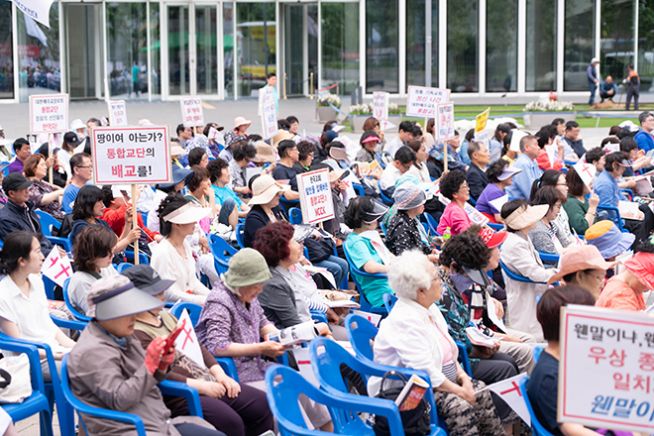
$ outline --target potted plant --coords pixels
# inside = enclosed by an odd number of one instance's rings
[[[361,131],[363,130],[363,125],[365,121],[368,117],[372,116],[372,109],[370,105],[365,103],[363,104],[350,106],[350,113],[352,121],[352,127],[354,132]]]
[[[317,101],[317,110],[318,120],[321,122],[326,122],[331,120],[335,120],[338,114],[338,110],[341,106],[341,101],[340,97],[334,94],[326,94],[319,97]]]
[[[571,121],[576,119],[576,114],[573,103],[560,101],[549,96],[546,98],[542,98],[538,100],[530,102],[523,108],[523,112],[526,112],[523,118],[526,127],[531,129],[550,124],[553,118],[563,118],[566,122]]]

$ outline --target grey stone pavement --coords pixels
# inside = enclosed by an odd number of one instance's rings
[[[257,100],[253,99],[232,101],[203,101],[205,122],[217,122],[230,129],[236,116],[243,116],[253,121],[251,132],[255,133],[261,130],[261,122],[257,112]],[[139,120],[147,119],[156,124],[169,126],[169,135],[174,136],[174,130],[181,118],[180,105],[178,101],[166,102],[127,101],[127,114],[130,125],[136,125]],[[309,134],[317,134],[322,131],[322,124],[317,120],[315,101],[308,98],[291,98],[279,101],[279,116],[296,115],[300,120],[300,131]],[[27,102],[14,104],[0,105],[0,123],[10,140],[27,134],[29,129],[29,110]],[[107,116],[107,104],[103,101],[75,101],[70,103],[69,121],[79,117],[84,121],[92,116],[99,117]],[[597,146],[609,130],[605,128],[583,128],[582,133],[586,146]],[[483,104],[496,103],[495,101],[466,99],[460,103],[471,104]],[[349,109],[349,98],[343,98],[343,112],[347,113]],[[361,132],[346,135],[357,142]],[[391,137],[395,132],[389,131],[386,136]],[[402,104],[404,100],[396,100],[396,102]]]

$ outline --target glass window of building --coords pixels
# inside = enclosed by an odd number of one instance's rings
[[[588,82],[586,70],[595,53],[594,41],[595,37],[595,0],[565,0],[564,62],[564,91],[588,91]]]
[[[383,91],[394,93],[399,93],[399,76],[398,51],[399,45],[398,18],[398,0],[366,0],[366,92]]]
[[[167,5],[168,33],[168,75],[169,85],[168,90],[171,95],[181,95],[190,93],[189,46],[189,6]]]
[[[59,42],[59,16],[58,9],[56,5],[50,9],[50,28],[41,25],[17,10],[17,39],[19,58],[20,101],[27,101],[29,94],[56,93],[61,91],[61,76]]]
[[[550,91],[556,89],[557,71],[556,65],[557,27],[557,0],[527,0],[526,5],[526,68],[525,91]]]
[[[426,0],[406,0],[406,79],[407,89],[409,85],[429,86],[426,82],[426,20],[430,18],[425,12],[425,7]]]
[[[601,5],[600,71],[603,79],[610,75],[614,81],[619,81],[627,76],[627,66],[634,63],[635,12],[634,8],[635,4],[633,0],[602,0]]]
[[[478,0],[447,1],[447,87],[453,92],[478,92],[479,72],[478,32],[479,12]]]
[[[359,41],[359,3],[329,3],[325,2],[320,5],[321,9],[322,42],[322,55],[321,86],[325,87],[337,83],[340,94],[350,94],[359,84],[359,68],[360,64]]]
[[[14,98],[14,66],[13,51],[12,28],[12,2],[2,2],[0,5],[0,99],[10,99]]]
[[[196,70],[197,94],[202,95],[214,95],[218,93],[217,24],[217,9],[215,5],[208,5],[196,4],[195,9],[196,57]]]
[[[225,98],[235,98],[234,65],[234,2],[225,2],[223,5],[223,56],[224,88]]]
[[[639,13],[638,36],[638,64],[637,68],[641,83],[640,90],[641,94],[649,92],[653,85],[654,71],[654,0],[638,0]]]
[[[151,2],[150,4],[150,44],[150,60],[151,64],[150,79],[151,95],[160,95],[161,91],[160,49],[161,45],[160,36],[160,27],[159,23],[160,17],[160,7],[158,2]]]
[[[486,92],[508,92],[517,90],[517,72],[518,4],[518,0],[494,0],[487,3],[486,18]]]
[[[238,93],[239,97],[245,97],[256,96],[259,88],[263,87],[266,82],[266,77],[268,73],[276,72],[276,15],[274,3],[237,3],[237,67]]]
[[[147,97],[148,88],[147,54],[147,36],[146,3],[107,3],[106,7],[107,31],[107,69],[110,97],[131,98]]]

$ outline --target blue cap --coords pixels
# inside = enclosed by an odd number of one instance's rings
[[[181,167],[177,165],[172,165],[172,183],[160,184],[159,183],[159,187],[164,189],[168,189],[173,187],[179,183],[185,180],[187,176],[191,174],[191,170]]]

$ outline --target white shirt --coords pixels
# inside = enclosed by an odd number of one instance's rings
[[[383,172],[380,178],[379,185],[381,189],[385,191],[394,186],[395,184],[402,174],[399,169],[395,166],[393,162],[390,162],[386,167]]]
[[[395,154],[399,148],[400,148],[404,145],[403,141],[400,140],[399,135],[398,135],[386,144],[384,148],[384,153],[388,154],[393,161]]]
[[[29,296],[22,293],[20,289],[9,275],[5,276],[0,282],[0,317],[15,324],[19,329],[20,338],[48,344],[54,351],[64,350],[55,339],[58,329],[50,317],[47,300],[42,278],[38,273],[28,276],[30,287]]]
[[[377,335],[374,342],[374,361],[379,364],[423,370],[429,374],[432,388],[440,386],[446,379],[442,371],[443,361],[443,354],[440,348],[441,333],[448,338],[451,345],[454,362],[459,354],[455,343],[449,334],[447,324],[439,309],[433,304],[427,309],[418,303],[404,298],[399,298],[389,316],[382,321]],[[368,384],[369,394],[374,397],[379,391],[382,378],[372,377]]]
[[[197,304],[204,305],[206,298],[210,291],[201,283],[196,274],[196,263],[194,259],[191,247],[187,239],[184,243],[186,259],[179,254],[174,246],[165,238],[153,248],[151,263],[152,268],[156,270],[162,278],[176,281],[165,293],[166,300],[174,302],[179,300],[191,302]]]

